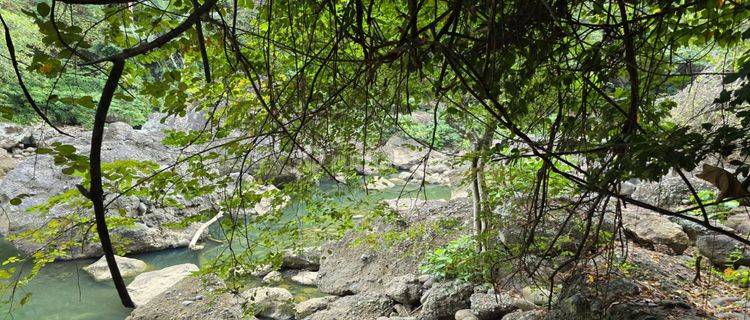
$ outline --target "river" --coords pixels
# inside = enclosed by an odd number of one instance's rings
[[[4,312],[0,319],[35,320],[122,320],[130,313],[130,309],[122,307],[120,303],[111,281],[97,282],[80,268],[94,262],[95,258],[78,260],[52,263],[44,267],[35,278],[26,285],[17,289],[12,307],[8,302],[11,292],[4,292],[2,296]],[[192,251],[186,248],[159,251],[128,256],[142,260],[148,264],[150,271],[183,263],[191,263],[201,266],[202,262],[208,261],[212,252],[217,252],[221,245],[207,243],[206,248],[200,251]],[[401,186],[394,188],[366,193],[360,190],[350,192],[346,199],[365,198],[374,202],[384,199],[413,196],[407,193],[403,195]],[[317,288],[283,283],[298,299],[318,295]],[[445,199],[450,197],[451,191],[448,187],[436,186],[427,186],[425,194],[428,199]],[[0,239],[0,262],[8,257],[18,254],[17,250],[4,239]],[[31,297],[25,305],[20,306],[19,299],[30,293]],[[328,190],[335,187],[327,183],[321,189]],[[130,283],[133,278],[127,278],[125,282]]]

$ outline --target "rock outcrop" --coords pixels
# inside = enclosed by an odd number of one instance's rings
[[[318,282],[321,292],[337,295],[364,293],[386,294],[386,281],[400,276],[419,273],[419,265],[424,255],[429,251],[457,237],[471,211],[468,201],[462,200],[449,201],[429,201],[419,206],[399,211],[400,218],[396,221],[379,222],[374,230],[360,233],[351,232],[339,241],[327,244],[323,247]],[[386,248],[382,242],[387,236],[393,238]],[[409,228],[415,230],[410,237],[405,237]]]
[[[712,264],[719,266],[732,265],[743,266],[750,266],[750,247],[744,245],[738,241],[731,238],[729,236],[716,234],[703,235],[698,237],[695,244],[701,254],[709,259]]]
[[[294,308],[295,314],[296,319],[303,319],[309,316],[318,311],[327,309],[330,304],[339,298],[335,296],[326,296],[322,297],[313,298],[297,303]]]
[[[692,194],[683,180],[678,176],[665,176],[658,182],[640,183],[632,195],[633,199],[657,206],[669,208],[676,208],[691,203],[691,198]],[[688,180],[696,190],[709,189],[713,188],[709,183],[689,175]]]
[[[305,319],[310,320],[336,320],[347,319],[370,320],[375,320],[379,317],[384,316],[389,316],[393,311],[394,302],[384,295],[358,294],[360,295],[353,295],[340,298],[333,302],[326,309],[314,313]]]
[[[115,260],[118,266],[120,272],[123,277],[133,277],[145,271],[147,267],[146,263],[137,259],[118,256],[115,256]],[[83,268],[82,269],[88,273],[97,281],[103,281],[112,279],[105,257],[103,255],[99,260]]]
[[[629,211],[631,210],[622,210],[622,222],[625,229],[638,243],[653,248],[656,246],[666,246],[673,254],[680,254],[686,250],[690,244],[690,240],[687,234],[683,230],[681,226],[673,222],[661,215],[643,210]]]
[[[239,296],[226,291],[223,282],[216,277],[201,278],[190,276],[181,280],[163,292],[151,298],[149,302],[138,306],[126,320],[168,320],[172,319],[191,320],[218,319],[235,320],[243,319],[242,300]]]
[[[0,123],[0,148],[10,151],[15,148],[21,147],[22,148],[34,145],[36,142],[34,136],[34,128],[30,127],[7,123]]]
[[[452,281],[435,283],[421,298],[422,306],[422,311],[418,319],[421,320],[438,320],[449,319],[449,317],[453,317],[458,310],[465,309],[470,306],[469,299],[473,291],[473,286],[469,283],[464,282],[457,280]]]
[[[152,299],[168,289],[183,279],[189,276],[193,273],[199,270],[197,266],[193,264],[182,264],[164,268],[159,270],[147,272],[138,275],[127,287],[131,297],[136,306],[144,305]]]
[[[63,167],[55,165],[56,161],[52,154],[39,154],[32,157],[21,158],[14,168],[8,171],[0,184],[0,205],[4,211],[4,218],[0,220],[0,233],[6,236],[16,234],[42,226],[52,219],[58,218],[80,209],[71,207],[64,203],[54,204],[43,214],[36,212],[28,212],[44,204],[52,197],[71,191],[77,196],[75,185],[82,181],[79,177],[62,173]],[[170,206],[133,196],[120,197],[109,208],[109,215],[124,215],[135,220],[133,225],[120,227],[113,230],[112,235],[124,248],[127,253],[143,252],[183,246],[187,245],[191,235],[195,232],[199,224],[194,223],[185,228],[168,228],[164,226],[171,223],[175,225],[186,218],[197,214],[207,208],[208,202],[179,199],[180,207]],[[102,153],[104,163],[120,160],[148,161],[160,165],[165,165],[172,162],[178,151],[165,147],[160,143],[164,133],[132,129],[129,125],[122,123],[112,123],[106,127]],[[56,143],[73,146],[78,154],[88,154],[88,142],[90,132],[75,132],[76,137],[54,136],[37,142],[40,146],[51,147]],[[102,252],[98,243],[92,242],[71,248],[69,256],[60,258],[80,258],[101,256]],[[21,251],[29,253],[38,249],[42,244],[26,239],[18,239],[13,242]],[[11,205],[8,200],[22,197],[22,202],[18,205]]]
[[[295,312],[292,294],[287,289],[276,287],[258,287],[247,290],[241,293],[242,298],[246,300],[246,305],[253,314],[259,317],[276,320],[289,320],[294,318]]]

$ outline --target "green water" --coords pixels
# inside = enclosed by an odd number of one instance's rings
[[[30,283],[17,289],[12,310],[8,304],[4,304],[0,319],[33,320],[42,319],[61,320],[115,320],[124,319],[129,314],[130,310],[121,306],[111,281],[97,282],[79,268],[94,262],[94,258],[64,262],[56,262],[45,266]],[[160,251],[129,256],[145,261],[151,270],[184,263],[192,263],[200,266],[202,261],[207,261],[222,245],[208,245],[202,251],[192,251],[185,248]],[[374,200],[389,199],[400,197],[413,197],[416,193],[407,191],[415,189],[410,186],[404,193],[401,187],[378,191],[371,191],[367,194],[359,190],[350,193],[349,200],[364,197]],[[315,288],[285,283],[279,286],[285,287],[296,295],[312,297],[319,294]],[[448,187],[428,186],[426,192],[427,199],[449,198],[451,193]],[[4,240],[0,238],[0,261],[17,254],[17,250]],[[25,305],[21,306],[17,303],[21,298],[30,293],[31,297]],[[327,184],[320,187],[328,192],[337,187]],[[2,300],[7,301],[11,293],[3,292]],[[133,278],[127,278],[126,283],[131,282]]]

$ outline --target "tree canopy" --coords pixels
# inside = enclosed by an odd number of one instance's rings
[[[84,157],[61,147],[44,150],[57,156],[67,173],[86,176],[79,192],[91,201],[99,239],[110,257],[105,211],[116,194],[201,197],[232,185],[227,176],[210,168],[212,163],[225,162],[265,184],[294,168],[306,176],[284,192],[293,195],[308,195],[314,181],[324,178],[356,184],[372,159],[366,155],[392,132],[405,132],[431,153],[441,153],[459,135],[469,136],[478,146],[460,160],[478,159],[488,183],[484,204],[492,209],[523,194],[522,211],[528,218],[521,245],[509,248],[493,245],[491,236],[481,235],[490,259],[513,258],[523,272],[536,274],[537,263],[521,258],[532,252],[551,258],[556,238],[535,238],[542,219],[553,212],[567,212],[580,223],[583,238],[559,268],[578,262],[606,237],[599,235],[604,213],[632,205],[691,221],[749,245],[749,239],[711,223],[709,208],[747,195],[728,193],[705,202],[684,175],[702,163],[730,162],[738,174],[730,176],[746,187],[750,146],[749,126],[750,14],[747,2],[722,0],[678,1],[461,1],[417,0],[395,1],[359,0],[346,1],[50,0],[18,7],[36,22],[44,47],[22,48],[18,27],[8,25],[10,13],[3,9],[6,45],[20,83],[42,76],[60,83],[48,92],[29,90],[25,104],[42,105],[53,101],[90,110],[93,130],[90,155]],[[172,117],[197,112],[206,115],[203,130],[171,133],[164,142],[187,151],[171,167],[156,169],[135,162],[108,166],[100,162],[101,140],[110,105],[124,106],[147,104]],[[723,76],[724,88],[712,112],[721,120],[702,123],[675,121],[669,114],[676,104],[668,97],[703,73]],[[622,183],[631,179],[655,180],[671,171],[684,179],[696,199],[693,208],[677,211],[633,199],[621,193]],[[260,199],[241,181],[216,204],[234,217]],[[224,254],[218,273],[230,278],[235,267],[251,256]],[[433,114],[433,125],[416,130],[407,117],[419,109]],[[336,221],[342,229],[348,222],[337,210],[321,210],[309,219]],[[97,94],[66,91],[73,77],[99,88]],[[233,218],[223,226],[229,231],[247,227],[248,222]],[[301,239],[305,236],[291,225],[282,231]],[[49,109],[39,108],[39,115],[50,115]],[[507,169],[517,168],[515,181]]]

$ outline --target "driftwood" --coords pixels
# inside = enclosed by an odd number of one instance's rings
[[[198,245],[197,243],[204,231],[211,225],[217,221],[223,216],[223,211],[219,210],[216,215],[209,220],[202,224],[195,233],[192,238],[188,246],[192,250],[200,250],[205,247],[202,245]]]

